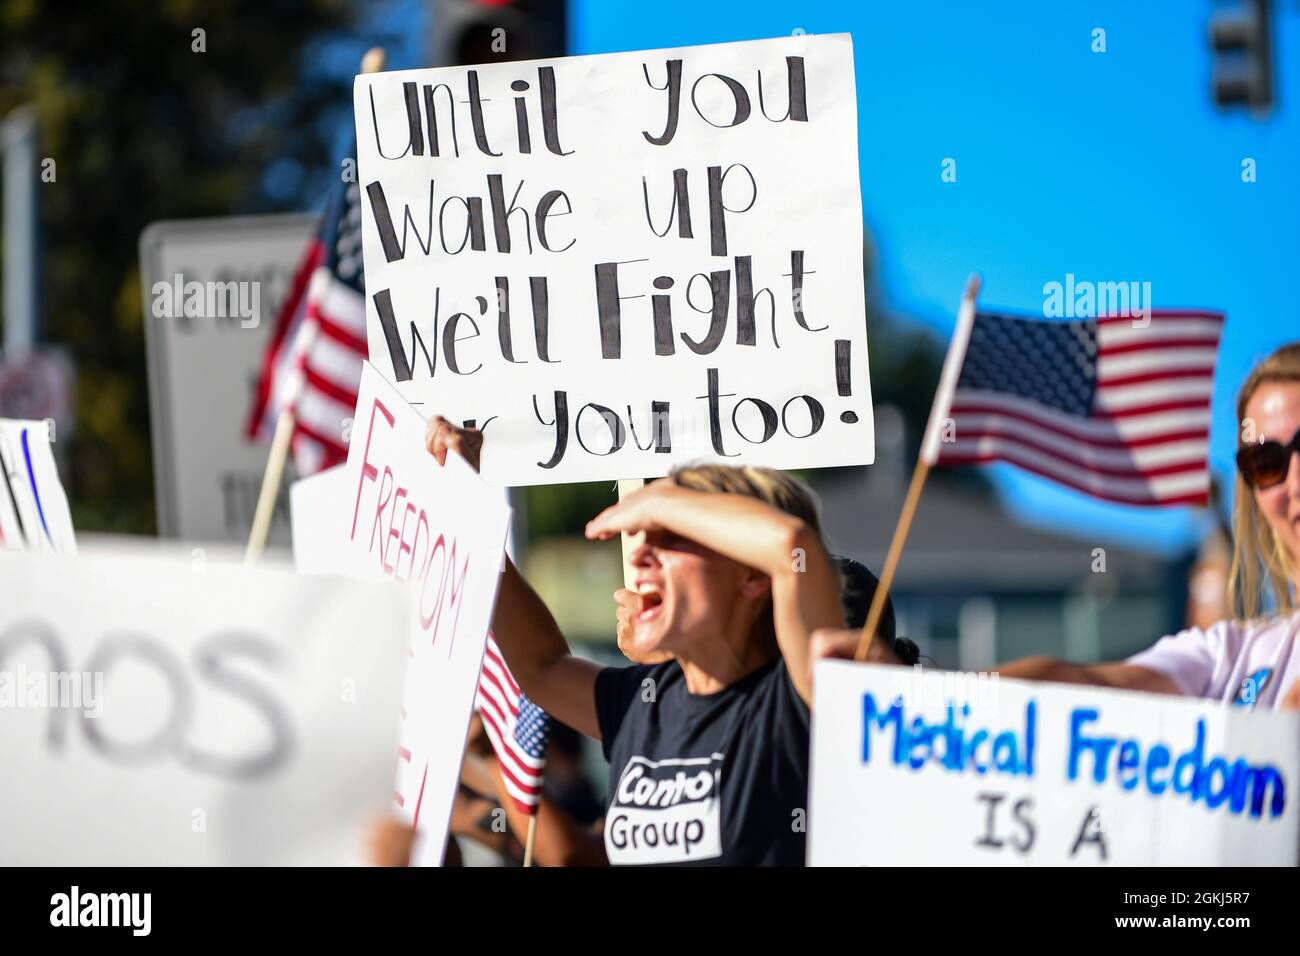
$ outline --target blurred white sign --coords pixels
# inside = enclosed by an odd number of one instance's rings
[[[415,596],[412,654],[406,686],[401,754],[394,797],[402,811],[422,832],[412,857],[416,865],[436,865],[442,858],[488,629],[491,621],[511,513],[499,490],[489,487],[457,454],[448,454],[446,466],[440,468],[424,447],[425,421],[370,364],[365,362],[346,464],[297,483],[293,488],[294,562],[302,571],[342,571],[406,582]]]
[[[51,446],[53,438],[49,421],[0,420],[0,550],[51,551],[70,554],[76,552],[76,543],[67,497],[61,484]]]
[[[141,274],[148,366],[155,479],[160,534],[198,541],[247,541],[269,447],[246,439],[245,428],[262,360],[282,302],[320,217],[308,214],[272,216],[157,222],[145,229],[140,238]],[[288,545],[287,499],[282,490],[269,537],[272,544]]]
[[[815,670],[809,856],[812,865],[1197,865],[1295,865],[1300,857],[1296,786],[1300,785],[1300,714],[1251,712],[1213,701],[822,660]]]
[[[0,865],[326,865],[360,862],[363,826],[390,802],[410,609],[402,590],[382,583],[306,577],[291,572],[215,565],[198,550],[190,563],[142,557],[79,559],[0,554],[0,764],[6,767],[0,820]]]
[[[300,572],[319,574],[360,574],[359,555],[349,545],[345,525],[346,514],[345,505],[347,484],[346,465],[339,465],[294,482],[290,488],[290,510],[294,563]]]
[[[359,75],[354,85],[370,359],[410,402],[454,420],[476,419],[486,431],[483,477],[499,487],[660,475],[683,461],[707,457],[784,468],[866,464],[874,458],[864,296],[856,98],[851,37],[843,34],[793,37],[673,49]]]

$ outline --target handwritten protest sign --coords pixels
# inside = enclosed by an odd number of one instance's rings
[[[0,503],[0,550],[54,551],[60,553],[76,553],[76,543],[68,502],[59,478],[51,446],[50,422],[0,419]]]
[[[292,497],[295,559],[298,568],[384,577],[407,583],[415,595],[414,637],[405,693],[399,767],[394,797],[405,816],[422,832],[412,857],[415,864],[434,865],[441,861],[483,654],[501,571],[510,511],[499,491],[487,486],[459,456],[451,453],[440,468],[424,448],[425,421],[368,362],[363,371],[346,465],[295,485]]]
[[[0,756],[6,770],[0,829],[0,865],[328,865],[360,861],[364,825],[389,806],[409,617],[405,593],[391,584],[307,577],[289,572],[143,557],[78,559],[0,554]]]
[[[414,405],[485,429],[484,478],[509,486],[666,474],[676,462],[706,457],[785,468],[870,463],[874,451],[865,323],[855,89],[851,39],[833,34],[676,49],[357,76],[355,98],[370,358]]]
[[[1300,852],[1295,790],[1300,779],[1300,716],[1284,713],[1255,713],[1210,701],[824,660],[816,668],[808,861],[816,865],[1296,865]]]

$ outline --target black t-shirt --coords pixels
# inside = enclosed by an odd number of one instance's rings
[[[687,690],[683,673],[677,662],[603,669],[596,678],[595,697],[604,753],[610,764],[608,807],[605,823],[605,845],[611,864],[695,864],[733,866],[773,865],[802,866],[805,860],[810,711],[793,686],[783,659],[779,657],[715,694],[693,696]]]

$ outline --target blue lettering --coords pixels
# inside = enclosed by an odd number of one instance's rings
[[[914,723],[914,728],[910,745],[909,766],[913,769],[920,769],[931,758],[933,751],[933,729],[926,727],[923,720],[918,717]],[[918,756],[918,751],[923,747],[925,752]],[[919,729],[915,726],[919,723]]]
[[[1031,699],[1026,706],[1026,757],[1025,774],[1031,778],[1034,774],[1034,763],[1036,728],[1036,701]]]
[[[946,744],[943,765],[951,770],[958,771],[963,770],[963,760],[964,756],[960,731],[957,726],[954,705],[950,702],[946,708],[946,718],[944,723],[936,730],[944,735]]]
[[[1239,759],[1236,765],[1237,769],[1236,776],[1241,783],[1234,782],[1234,792],[1231,806],[1234,812],[1239,812],[1239,805],[1236,792],[1239,786],[1242,796],[1241,804],[1244,804],[1244,794],[1248,784],[1251,791],[1250,815],[1256,819],[1261,815],[1265,797],[1270,784],[1272,785],[1272,800],[1270,806],[1270,817],[1277,817],[1282,815],[1285,805],[1285,787],[1281,772],[1271,765],[1260,767],[1250,767],[1244,760]]]
[[[1067,767],[1067,779],[1073,781],[1078,778],[1080,757],[1083,749],[1090,746],[1091,742],[1081,737],[1081,728],[1083,724],[1095,721],[1098,716],[1098,711],[1094,709],[1087,709],[1077,708],[1071,712],[1070,725],[1070,744]]]
[[[1167,780],[1156,780],[1156,772],[1170,765],[1171,755],[1168,747],[1158,743],[1152,747],[1148,754],[1146,770],[1146,783],[1148,791],[1154,795],[1158,795],[1164,792],[1168,785]]]
[[[1106,782],[1113,754],[1116,780],[1124,790],[1135,790],[1143,782],[1150,795],[1159,796],[1167,791],[1187,795],[1191,802],[1203,801],[1208,809],[1215,809],[1227,802],[1232,814],[1240,814],[1249,805],[1251,817],[1261,817],[1267,802],[1270,816],[1281,816],[1285,807],[1285,781],[1280,771],[1272,765],[1252,766],[1243,758],[1231,764],[1221,755],[1206,761],[1206,726],[1203,717],[1197,720],[1193,744],[1175,760],[1169,746],[1158,741],[1143,756],[1142,744],[1136,738],[1122,741],[1112,737],[1086,735],[1083,729],[1098,718],[1098,711],[1080,707],[1070,714],[1070,745],[1066,771],[1067,780],[1078,780],[1082,771],[1081,762],[1085,752],[1093,755],[1092,778],[1098,784]]]
[[[1196,739],[1192,749],[1179,757],[1175,764],[1173,772],[1173,790],[1177,793],[1189,793],[1193,803],[1203,796],[1203,780],[1202,775],[1204,750],[1205,728],[1204,719],[1198,718],[1196,726]],[[1192,775],[1190,781],[1184,782],[1183,771],[1190,769]]]
[[[972,737],[970,741],[968,754],[965,762],[969,762],[975,769],[978,774],[982,775],[986,773],[988,769],[987,764],[980,762],[976,754],[977,749],[988,737],[988,731],[984,729],[979,729]]]
[[[1001,772],[1013,775],[1019,772],[1019,762],[1017,754],[1017,739],[1014,731],[1008,730],[999,734],[993,743],[993,756],[996,767]]]
[[[1205,800],[1207,807],[1214,809],[1221,805],[1229,795],[1231,784],[1227,762],[1221,757],[1215,757],[1210,762],[1205,774]],[[1216,791],[1214,784],[1216,771],[1222,784]]]
[[[1278,768],[1270,764],[1253,766],[1243,758],[1231,763],[1223,756],[1206,757],[1206,720],[1197,719],[1193,743],[1176,757],[1167,744],[1156,741],[1146,752],[1138,738],[1122,739],[1093,731],[1091,726],[1099,721],[1099,709],[1082,707],[1071,710],[1066,776],[1069,781],[1079,780],[1087,771],[1093,782],[1104,785],[1113,769],[1115,781],[1122,790],[1133,791],[1144,785],[1147,792],[1156,797],[1167,792],[1186,794],[1190,802],[1203,802],[1210,811],[1226,804],[1233,815],[1248,812],[1253,817],[1283,815],[1286,803],[1285,779]],[[918,771],[932,763],[960,773],[972,768],[975,774],[1033,775],[1036,734],[1036,701],[1026,702],[1023,732],[1012,729],[997,731],[984,727],[966,728],[971,707],[948,702],[942,720],[930,725],[922,715],[908,716],[901,696],[883,710],[872,693],[863,693],[862,763],[870,763],[873,733],[884,735],[893,730],[892,742],[886,737],[884,744],[894,764]],[[1084,767],[1085,754],[1091,761],[1091,767]]]
[[[1136,771],[1141,765],[1141,752],[1137,740],[1128,740],[1121,744],[1118,757],[1117,778],[1124,790],[1133,790],[1141,780],[1138,772],[1127,773],[1127,771]]]
[[[863,694],[863,720],[862,763],[869,763],[871,758],[871,733],[873,719],[878,730],[883,732],[892,724],[895,731],[893,763],[898,764],[902,762],[903,746],[906,734],[902,724],[903,710],[901,698],[896,698],[887,711],[880,713],[874,695],[868,692]]]

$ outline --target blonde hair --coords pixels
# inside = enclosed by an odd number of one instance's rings
[[[802,520],[822,538],[822,527],[817,496],[807,484],[790,474],[770,468],[751,466],[730,466],[716,463],[676,467],[668,478],[679,486],[702,492],[737,494],[755,498]],[[770,594],[766,609],[755,624],[755,634],[775,648],[777,642]],[[842,583],[839,570],[832,562],[838,585]]]
[[[1260,513],[1252,490],[1238,473],[1235,478],[1233,514],[1233,554],[1228,583],[1229,598],[1235,618],[1247,620],[1263,614],[1266,598],[1271,598],[1276,614],[1288,614],[1295,610],[1296,598],[1292,590],[1296,561]],[[1261,385],[1281,382],[1300,383],[1300,342],[1283,345],[1254,368],[1242,386],[1237,403],[1238,424],[1244,423],[1248,404]]]
[[[704,464],[691,466],[679,466],[670,473],[669,478],[679,486],[705,492],[738,494],[758,499],[790,515],[800,518],[820,534],[821,525],[818,501],[816,495],[807,484],[790,474],[770,468],[750,466],[732,466],[717,464]]]

